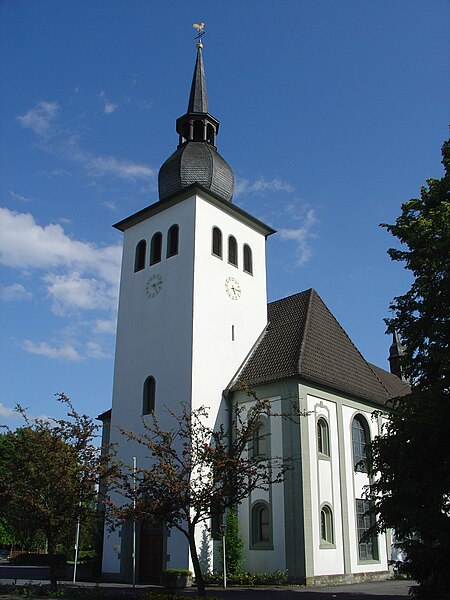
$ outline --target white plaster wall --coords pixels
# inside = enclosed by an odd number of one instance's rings
[[[125,231],[121,279],[114,377],[111,435],[111,443],[120,442],[118,458],[131,465],[136,455],[138,468],[148,461],[144,447],[125,441],[119,428],[135,432],[142,431],[142,402],[144,381],[150,374],[156,379],[156,411],[162,428],[170,427],[170,418],[162,407],[166,404],[177,410],[183,401],[197,407],[202,405],[210,407],[210,425],[227,422],[222,393],[266,325],[267,314],[265,258],[265,237],[239,218],[235,218],[201,197],[193,195]],[[103,572],[119,573],[120,567],[117,550],[121,547],[117,532],[111,537],[105,536]],[[171,535],[168,539],[169,566],[189,567],[189,553],[186,539],[177,537],[175,546]],[[175,223],[179,225],[179,253],[175,256],[165,259],[168,228]],[[162,258],[160,263],[149,267],[150,241],[156,231],[163,233]],[[147,240],[146,268],[134,273],[135,247],[141,239]],[[212,229],[219,226],[223,235],[223,259],[213,256],[211,251]],[[164,282],[160,293],[151,299],[145,293],[145,283],[157,272]],[[240,300],[233,300],[226,294],[225,279],[231,276],[241,282],[242,294]],[[238,268],[229,264],[227,258],[228,235],[234,235],[238,244]],[[253,256],[253,276],[243,272],[243,243],[250,244]],[[231,334],[234,325],[234,342]]]
[[[217,414],[223,392],[258,338],[267,322],[266,270],[265,261],[265,239],[263,235],[197,195],[196,202],[195,256],[194,276],[192,390],[193,406],[212,406],[211,417]],[[223,234],[223,259],[218,258],[211,253],[212,228],[218,226]],[[225,281],[228,277],[233,277],[239,281],[242,293],[238,300],[233,300],[226,294]],[[238,267],[228,264],[228,235],[236,237],[238,248]],[[253,254],[253,275],[243,272],[243,243],[249,244]],[[232,326],[234,326],[234,342],[232,338]]]
[[[379,561],[360,561],[358,555],[357,523],[356,522],[356,505],[355,500],[359,498],[364,498],[364,487],[369,483],[369,479],[366,473],[355,473],[353,463],[352,435],[351,428],[353,419],[355,415],[360,414],[365,417],[369,426],[370,434],[372,439],[379,433],[377,421],[372,420],[370,411],[363,405],[357,405],[356,404],[342,406],[344,433],[345,463],[345,471],[347,492],[348,514],[350,542],[350,550],[351,572],[356,573],[383,571],[388,570],[388,560],[386,546],[386,535],[382,534],[378,536],[378,545]]]
[[[311,413],[308,419],[308,439],[310,459],[311,497],[313,552],[313,571],[315,576],[339,574],[344,573],[343,548],[343,538],[341,514],[341,496],[339,474],[340,465],[339,457],[337,413],[336,403],[318,396],[307,394],[307,409]],[[321,547],[321,531],[320,516],[321,506],[325,503],[329,504],[333,513],[334,539],[334,547]],[[330,459],[319,458],[317,450],[317,421],[320,416],[324,417],[329,425]]]

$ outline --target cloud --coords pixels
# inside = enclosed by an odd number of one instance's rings
[[[87,357],[92,358],[99,359],[110,358],[110,354],[106,353],[97,342],[89,341],[86,345],[86,353]]]
[[[10,190],[9,193],[12,198],[20,202],[30,202],[31,200],[31,199],[27,197],[17,193],[12,190]]]
[[[92,278],[83,278],[78,272],[70,272],[72,273],[62,275],[48,274],[43,278],[47,288],[47,292],[52,300],[52,306],[54,313],[62,315],[74,309],[79,310],[109,309],[116,299],[111,288],[107,286],[106,282]]]
[[[37,106],[18,118],[23,127],[32,129],[34,133],[46,141],[42,148],[56,155],[80,166],[92,177],[102,177],[111,176],[130,181],[148,180],[156,176],[156,170],[147,165],[123,159],[110,155],[96,155],[82,148],[79,141],[79,136],[59,126],[56,120],[60,108],[58,102],[40,102]],[[109,114],[115,110],[116,105],[107,101],[105,105],[105,112]]]
[[[31,109],[23,115],[18,117],[19,121],[24,128],[30,128],[35,134],[46,137],[53,135],[54,131],[54,123],[59,111],[60,107],[57,102],[40,101],[33,109]]]
[[[9,418],[13,417],[17,418],[19,416],[17,412],[13,409],[6,406],[4,406],[0,401],[0,418]]]
[[[97,319],[94,326],[94,333],[102,334],[104,333],[115,334],[116,332],[117,323],[116,319],[112,319],[108,320]]]
[[[44,356],[49,358],[62,359],[73,361],[81,360],[81,357],[77,350],[71,345],[52,346],[45,342],[36,343],[29,340],[25,340],[24,345],[24,349],[28,352],[35,354]]]
[[[314,209],[305,206],[298,208],[293,204],[289,204],[285,210],[292,221],[301,221],[300,227],[284,228],[278,229],[278,235],[282,241],[293,241],[296,246],[296,257],[295,262],[296,266],[304,266],[312,256],[312,249],[310,244],[310,240],[316,237],[315,233],[311,230],[317,221]]]
[[[277,191],[275,192],[283,191],[291,194],[295,189],[287,182],[285,182],[277,178],[270,180],[266,180],[263,176],[251,182],[247,179],[237,177],[235,183],[234,193],[236,197],[243,194],[258,194],[262,195],[268,192]]]
[[[17,283],[7,286],[0,286],[0,299],[4,301],[28,300],[32,298],[33,294],[25,289],[24,285]]]
[[[112,114],[116,109],[118,105],[110,101],[106,96],[105,92],[102,90],[100,93],[100,97],[102,98],[104,105],[104,110],[105,114]]]

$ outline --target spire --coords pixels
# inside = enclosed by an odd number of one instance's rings
[[[187,113],[208,113],[208,105],[205,75],[202,54],[202,45],[200,42],[197,46],[197,57],[193,77]]]
[[[234,186],[234,178],[232,170],[228,164],[219,154],[216,147],[216,139],[219,128],[219,121],[208,112],[208,107],[205,72],[202,53],[203,45],[201,41],[204,32],[204,23],[193,25],[199,32],[197,39],[197,55],[189,98],[187,113],[178,118],[176,122],[176,130],[179,135],[179,141],[177,149],[164,163],[161,167],[158,178],[159,196],[160,201],[167,199],[193,184],[198,184],[206,190],[210,191],[223,200],[231,203]]]
[[[392,345],[391,343],[389,354],[390,372],[400,378],[401,380],[406,381],[404,374],[404,369],[402,364],[405,353],[405,347],[401,342],[397,330],[394,329],[392,337]]]

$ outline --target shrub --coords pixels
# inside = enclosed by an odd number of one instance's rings
[[[262,585],[285,585],[288,581],[288,570],[277,570],[273,572],[260,572],[254,573],[244,572],[237,575],[233,575],[227,576],[227,584],[232,585],[246,586],[250,587]],[[223,581],[223,574],[218,572],[213,572],[204,575],[205,584],[210,585],[221,585]]]

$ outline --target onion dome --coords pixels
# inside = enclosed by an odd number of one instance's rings
[[[197,56],[191,88],[187,113],[176,120],[176,130],[179,135],[179,144],[177,149],[165,162],[160,169],[158,178],[159,200],[163,201],[191,185],[196,183],[215,194],[225,201],[231,201],[234,187],[234,175],[229,165],[219,154],[215,145],[220,122],[208,113],[208,103],[202,53],[202,45],[200,41],[197,45]]]

